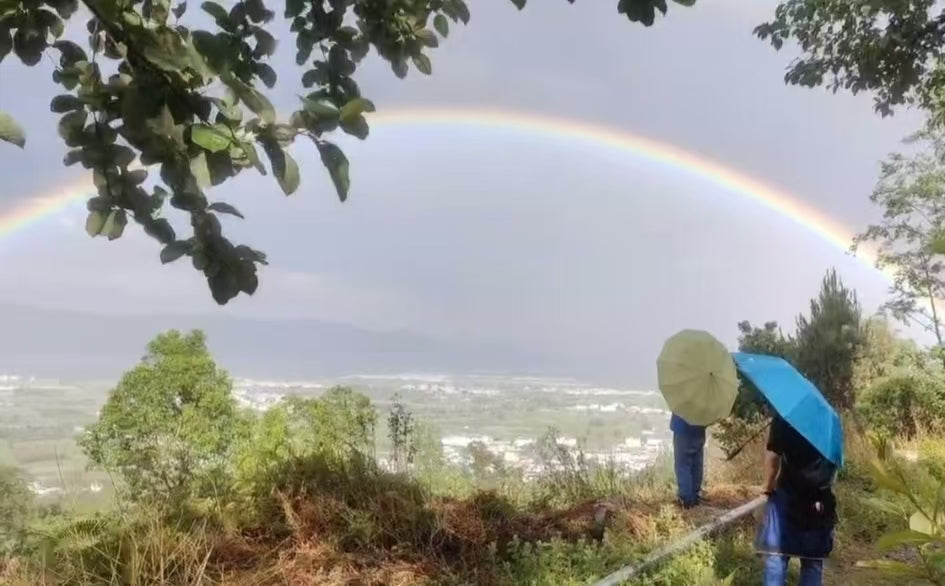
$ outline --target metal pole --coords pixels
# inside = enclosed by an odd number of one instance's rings
[[[760,496],[751,501],[727,512],[708,524],[704,525],[681,539],[650,554],[634,566],[626,566],[593,584],[593,586],[616,586],[638,575],[644,570],[657,563],[691,546],[711,533],[753,512],[763,506],[767,501],[767,496]]]

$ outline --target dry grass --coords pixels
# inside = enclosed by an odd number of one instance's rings
[[[372,529],[372,540],[353,542],[333,533],[334,519],[362,517],[368,513],[346,509],[334,499],[285,499],[285,514],[290,517],[294,533],[280,543],[263,541],[250,544],[245,540],[218,545],[212,559],[213,566],[224,569],[227,583],[282,584],[415,584],[431,581],[461,580],[465,583],[490,584],[499,583],[499,577],[492,571],[508,545],[514,540],[519,543],[549,542],[555,540],[574,543],[592,539],[597,511],[603,506],[611,510],[611,527],[642,536],[654,534],[653,520],[655,511],[648,507],[633,507],[626,501],[615,503],[584,502],[567,509],[517,510],[495,493],[481,493],[469,500],[438,498],[426,503],[421,511],[414,510],[391,494],[368,505],[378,511],[384,525]]]

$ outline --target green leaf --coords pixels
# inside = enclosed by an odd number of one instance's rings
[[[349,52],[352,60],[357,63],[361,61],[367,54],[370,48],[370,44],[366,37],[360,36],[350,43]]]
[[[225,100],[218,98],[210,98],[210,100],[214,105],[222,116],[228,120],[239,122],[242,120],[243,112],[241,108],[237,105],[231,104]]]
[[[74,66],[77,62],[88,61],[88,57],[85,51],[77,44],[71,41],[65,40],[58,40],[52,46],[60,51],[60,65],[65,68]]]
[[[231,78],[228,83],[242,102],[252,111],[259,116],[261,120],[267,124],[272,124],[275,120],[275,112],[271,102],[256,89],[237,79]]]
[[[924,574],[919,570],[908,564],[902,562],[887,560],[870,560],[868,561],[860,561],[856,563],[856,567],[879,570],[885,574],[896,577],[923,578]]]
[[[337,119],[341,113],[335,106],[326,100],[322,99],[318,99],[302,98],[303,106],[306,111],[319,119]]]
[[[256,74],[268,88],[273,88],[277,81],[277,77],[276,73],[268,64],[262,63],[254,63],[254,70]]]
[[[432,48],[438,47],[439,42],[434,32],[428,29],[422,29],[415,32],[416,38],[427,47]]]
[[[265,7],[262,0],[242,0],[242,5],[245,7],[246,13],[253,21],[259,23],[268,21],[272,15]]]
[[[64,166],[71,166],[78,162],[83,161],[83,151],[80,149],[71,150],[64,156],[63,161]]]
[[[209,260],[206,255],[200,252],[196,251],[191,256],[192,260],[192,264],[194,268],[200,271],[204,271],[209,264]]]
[[[526,0],[511,0],[518,10],[523,10],[526,4]]]
[[[127,224],[127,216],[125,210],[121,209],[117,209],[110,212],[101,231],[102,235],[106,236],[109,241],[114,240],[120,237],[123,233],[124,229]]]
[[[432,72],[432,65],[430,59],[425,55],[421,53],[416,55],[411,58],[414,64],[420,72],[426,75],[430,75]]]
[[[84,127],[87,120],[87,113],[84,109],[67,113],[62,116],[58,125],[58,130],[61,137],[67,141],[76,136],[81,132]]]
[[[163,264],[166,264],[172,262],[189,253],[192,249],[192,245],[190,241],[175,241],[166,245],[162,250],[160,254],[160,259]]]
[[[36,65],[41,59],[46,46],[46,40],[43,34],[36,30],[20,27],[17,30],[13,37],[14,52],[25,65],[32,66]]]
[[[321,159],[324,165],[328,170],[336,189],[339,198],[342,202],[346,201],[350,187],[349,168],[349,163],[346,157],[339,147],[329,142],[319,142],[318,147]]]
[[[167,219],[163,218],[158,218],[145,224],[144,227],[146,233],[155,238],[166,245],[170,244],[174,242],[175,232]]]
[[[360,115],[354,118],[342,121],[341,126],[346,133],[356,137],[364,141],[368,136],[370,131],[369,126],[365,118]]]
[[[68,20],[78,9],[78,0],[47,0],[47,4],[53,7],[62,19]]]
[[[879,550],[885,552],[903,546],[920,546],[935,540],[936,539],[929,534],[915,530],[903,530],[884,535],[878,540],[876,545]]]
[[[245,219],[242,213],[241,213],[233,206],[227,203],[223,202],[214,202],[207,207],[208,210],[231,215],[238,217],[242,219]]]
[[[245,245],[239,245],[235,248],[237,253],[241,259],[247,259],[259,264],[268,265],[266,254],[260,251],[251,248]]]
[[[300,182],[299,170],[296,161],[283,149],[273,142],[266,146],[266,151],[270,159],[273,171],[281,188],[286,195],[290,195],[296,191]]]
[[[618,12],[626,15],[631,22],[639,22],[646,26],[650,26],[654,23],[656,6],[656,0],[621,0],[618,4]],[[661,10],[665,14],[665,3]]]
[[[284,124],[278,124],[269,128],[269,134],[283,147],[288,146],[294,139],[297,136],[298,132],[295,128],[290,125]]]
[[[931,238],[929,242],[929,251],[933,254],[945,254],[945,230],[937,230],[931,234]]]
[[[57,15],[50,11],[46,10],[39,10],[34,13],[35,15],[36,24],[39,25],[41,31],[45,29],[50,34],[55,38],[59,38],[64,33],[64,25],[62,20]]]
[[[375,112],[375,106],[371,101],[364,98],[354,98],[346,103],[339,111],[339,116],[342,122],[354,121],[365,112]]]
[[[304,73],[301,80],[303,87],[308,88],[312,87],[316,83],[319,76],[319,72],[315,69],[311,69]]]
[[[232,141],[231,133],[228,127],[221,125],[210,126],[206,124],[195,124],[191,129],[191,139],[194,143],[210,152],[218,152],[228,149]]]
[[[673,0],[678,4],[687,7],[691,7],[695,5],[696,1],[697,0]]]
[[[13,43],[11,31],[3,26],[0,26],[0,63],[13,49]]]
[[[235,52],[228,42],[228,38],[225,34],[215,35],[203,30],[197,30],[192,33],[190,40],[190,45],[211,72],[220,73],[224,71],[228,68],[228,61],[235,59]]]
[[[940,527],[940,523],[931,521],[926,515],[919,511],[917,511],[909,518],[909,527],[911,531],[926,536],[932,536],[938,534]]]
[[[293,18],[300,15],[306,7],[306,3],[305,0],[286,0],[284,16],[287,18]]]
[[[237,169],[231,156],[230,151],[234,148],[238,149],[238,145],[233,144],[230,150],[214,153],[207,154],[207,162],[210,173],[211,181],[212,185],[219,185],[237,174]]]
[[[277,45],[277,40],[268,32],[262,28],[257,28],[254,34],[257,43],[254,53],[257,57],[274,55]]]
[[[889,499],[872,497],[861,500],[861,503],[876,511],[881,512],[897,517],[902,517],[904,514],[903,508],[898,504],[890,502]]]
[[[396,76],[400,79],[404,79],[408,72],[408,68],[407,64],[405,60],[401,58],[396,58],[391,61],[392,70]]]
[[[316,41],[315,37],[306,31],[300,31],[296,39],[297,50],[296,61],[297,65],[302,65],[307,62],[311,55]]]
[[[150,12],[148,15],[151,21],[162,25],[166,23],[168,17],[170,12],[170,0],[151,0],[144,5],[146,6],[150,6]]]
[[[212,183],[205,153],[202,150],[197,156],[191,159],[189,164],[191,172],[197,184],[200,189],[206,189],[210,187]]]
[[[230,19],[228,11],[223,7],[215,2],[208,1],[201,3],[201,9],[211,15],[219,26],[223,29],[230,32],[235,31],[235,27]]]
[[[56,95],[51,101],[50,106],[50,111],[57,113],[63,113],[76,110],[83,108],[83,102],[78,97],[68,94]]]
[[[219,305],[224,305],[239,293],[239,283],[238,276],[231,271],[221,269],[215,274],[207,279],[208,280],[213,298]]]
[[[183,1],[178,4],[172,11],[175,18],[179,20],[183,16],[187,9],[187,2]]]
[[[22,129],[10,115],[0,110],[0,140],[13,144],[21,148],[25,147],[25,135]]]
[[[903,483],[901,479],[894,477],[886,468],[882,462],[874,459],[871,463],[872,472],[872,476],[877,485],[882,488],[889,490],[898,494],[909,494],[909,488]]]
[[[433,24],[438,33],[444,38],[448,37],[449,31],[449,27],[447,18],[442,14],[437,14],[434,18]]]
[[[261,161],[254,145],[249,142],[241,142],[240,146],[252,165],[263,175],[268,175],[265,167]]]
[[[194,66],[190,52],[181,35],[169,28],[156,28],[151,35],[142,37],[138,51],[153,65],[167,72],[175,73]]]
[[[459,19],[464,25],[468,25],[470,18],[470,14],[469,10],[467,6],[463,0],[459,0],[454,3],[454,8]]]
[[[102,232],[108,215],[98,210],[93,210],[88,214],[86,224],[86,230],[89,235],[93,237],[97,236]]]
[[[127,172],[124,175],[125,180],[132,185],[136,186],[141,184],[147,179],[148,175],[147,170],[143,169],[138,169]]]
[[[238,282],[240,290],[249,295],[253,295],[258,287],[258,278],[256,268],[253,262],[246,260],[239,262],[238,278]]]
[[[352,59],[348,56],[348,52],[340,45],[335,44],[329,51],[328,62],[331,69],[337,74],[343,76],[348,76],[354,73],[356,67]]]

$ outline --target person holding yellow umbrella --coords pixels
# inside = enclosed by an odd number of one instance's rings
[[[666,340],[657,362],[659,388],[672,412],[670,428],[673,433],[674,466],[677,483],[677,494],[680,504],[687,509],[699,504],[704,470],[704,452],[706,437],[706,427],[727,416],[731,411],[737,394],[738,380],[734,361],[725,346],[707,332],[696,330],[683,330]]]

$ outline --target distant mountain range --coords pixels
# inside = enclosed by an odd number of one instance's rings
[[[220,364],[236,376],[296,378],[413,371],[469,373],[565,375],[560,358],[486,342],[442,340],[409,332],[375,332],[348,325],[314,320],[255,319],[231,317],[164,315],[141,316],[105,315],[0,304],[0,371],[60,378],[116,378],[143,356],[147,342],[161,330],[202,328],[207,334],[209,346]]]

